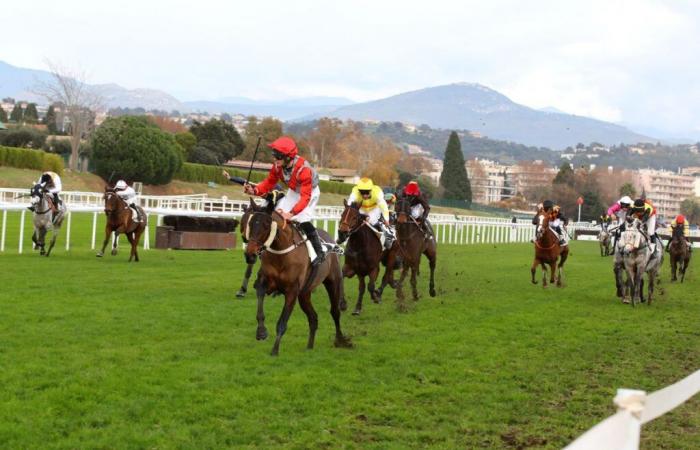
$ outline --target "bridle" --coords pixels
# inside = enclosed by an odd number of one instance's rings
[[[271,214],[265,212],[255,211],[250,213],[246,226],[244,237],[245,241],[257,244],[259,247],[256,253],[258,257],[265,251],[274,254],[279,254],[281,255],[289,253],[303,245],[308,238],[305,239],[300,242],[296,242],[292,233],[292,245],[284,249],[280,250],[271,248],[271,245],[276,241],[279,236],[279,228],[277,222]],[[255,216],[260,216],[270,219],[270,232],[263,242],[254,237],[250,237],[251,222]]]
[[[348,237],[358,231],[366,221],[362,219],[362,214],[358,211],[360,210],[348,205],[344,212],[342,213],[340,222],[338,228],[340,234],[340,228],[344,226],[349,230],[344,232]],[[351,210],[357,211],[354,224],[350,224],[348,217]]]
[[[37,207],[41,204],[43,200],[45,200],[48,195],[48,192],[39,189],[35,186],[32,190],[31,196],[34,197],[39,197],[40,199],[37,203]],[[35,210],[34,213],[37,215],[43,215],[48,213],[51,212],[51,208],[47,206],[47,209],[43,211],[39,211]],[[47,204],[48,206],[48,202],[47,200]]]

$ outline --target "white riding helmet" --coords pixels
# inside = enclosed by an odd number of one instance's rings
[[[625,206],[631,206],[633,202],[629,196],[623,196],[624,197],[620,198],[619,203],[621,206],[627,205]]]
[[[127,183],[123,180],[119,180],[115,185],[115,189],[122,190],[127,188],[128,187]]]

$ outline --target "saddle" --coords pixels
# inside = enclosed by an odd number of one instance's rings
[[[131,218],[133,222],[137,223],[141,223],[143,221],[139,218],[142,216],[140,211],[135,207],[128,206],[131,212]]]
[[[302,238],[307,249],[309,260],[311,262],[315,260],[317,255],[312,245],[310,240],[307,238],[306,234],[296,222],[292,222],[292,224],[299,233]],[[326,251],[326,254],[335,253],[342,256],[344,252],[343,248],[338,245],[334,242],[329,242],[325,241],[323,237],[319,235],[320,240]]]

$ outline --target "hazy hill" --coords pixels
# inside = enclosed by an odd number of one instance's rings
[[[325,115],[343,119],[393,121],[415,124],[426,124],[434,128],[471,130],[494,139],[517,142],[528,145],[561,149],[579,142],[599,142],[605,144],[648,142],[655,140],[636,133],[622,126],[589,118],[559,113],[536,110],[516,103],[498,92],[478,84],[458,83],[412,91],[379,100],[345,106]]]

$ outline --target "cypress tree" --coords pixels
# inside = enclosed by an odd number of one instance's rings
[[[11,112],[10,116],[10,120],[15,122],[18,123],[22,121],[23,117],[23,112],[21,107],[19,103],[15,103],[13,110]]]
[[[24,114],[24,121],[28,123],[34,123],[38,122],[38,112],[35,103],[29,103],[25,109]]]
[[[472,195],[470,183],[468,178],[463,154],[461,148],[461,144],[457,133],[453,131],[450,135],[447,145],[445,153],[443,170],[440,177],[440,184],[444,189],[444,199],[464,200],[471,205]]]
[[[48,109],[48,110],[44,118],[44,122],[47,126],[49,133],[53,135],[57,134],[56,116],[55,109],[52,104]]]
[[[565,162],[561,164],[559,171],[555,177],[552,183],[553,185],[558,184],[565,184],[571,187],[575,186],[574,185],[574,172],[569,163]]]

